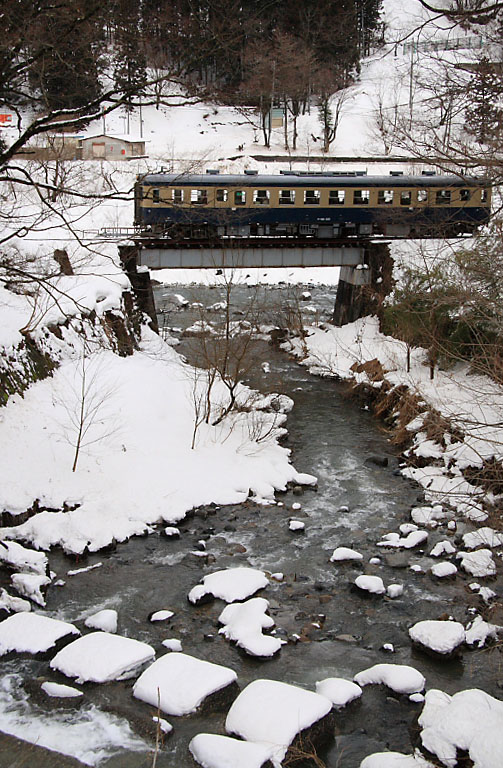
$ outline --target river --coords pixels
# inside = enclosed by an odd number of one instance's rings
[[[257,366],[250,374],[248,383],[265,393],[275,391],[291,396],[296,404],[288,417],[288,446],[297,469],[318,476],[318,487],[296,495],[292,490],[276,495],[282,506],[261,506],[249,500],[245,504],[197,509],[180,524],[181,538],[168,539],[159,532],[118,545],[115,551],[89,556],[82,565],[103,564],[98,568],[66,579],[65,588],[48,590],[47,615],[75,622],[102,608],[115,608],[119,614],[119,633],[153,644],[159,656],[165,651],[160,641],[168,637],[181,639],[184,652],[236,669],[240,687],[257,678],[275,679],[312,689],[317,681],[329,677],[351,678],[358,672],[379,662],[413,665],[425,675],[428,688],[437,687],[449,693],[475,686],[499,697],[498,652],[466,652],[462,661],[440,662],[412,650],[407,631],[414,622],[448,613],[466,624],[468,603],[477,604],[464,588],[470,580],[460,576],[453,582],[434,583],[426,572],[433,562],[427,555],[437,540],[445,539],[445,530],[431,533],[426,550],[388,556],[375,545],[382,535],[410,520],[410,507],[421,502],[421,489],[399,476],[399,456],[381,427],[369,411],[350,398],[346,383],[316,377],[265,341],[261,353],[268,366]],[[284,574],[283,582],[272,581],[264,592],[279,635],[289,641],[274,659],[262,661],[244,656],[218,633],[218,617],[224,604],[220,601],[196,607],[187,602],[187,593],[208,572],[234,566],[250,566]],[[321,756],[328,768],[357,768],[368,753],[389,749],[411,753],[416,718],[422,707],[382,686],[366,686],[361,700],[338,713],[334,742]],[[138,768],[152,765],[153,731],[149,707],[131,698],[131,681],[85,686],[86,700],[79,718],[91,704],[128,720],[147,745],[104,754],[100,765],[109,768]],[[66,738],[65,725],[76,716],[70,712],[44,714],[44,706],[26,702],[22,680],[50,675],[45,660],[12,658],[3,662],[2,708],[14,717],[21,711],[29,718],[58,718],[63,742]],[[175,728],[157,757],[158,768],[193,768],[187,747],[189,739],[198,732],[224,733],[225,709],[207,714],[167,718]],[[170,297],[175,292],[207,306],[223,298],[217,289],[181,287],[156,289],[156,304],[169,325],[187,328],[198,316],[199,309],[178,310]],[[36,766],[65,768],[76,763],[4,737],[0,739],[0,766],[23,765],[37,754]],[[403,584],[404,594],[398,598],[365,598],[353,591],[352,582],[362,572],[381,576],[386,584]],[[300,306],[314,307],[322,319],[330,316],[334,299],[334,289],[309,287],[311,297]],[[330,554],[336,546],[352,547],[364,555],[363,565],[329,563]],[[269,308],[263,310],[266,322],[285,301],[286,288],[267,291]],[[57,550],[50,555],[51,568],[62,577],[75,564]],[[149,623],[149,613],[167,607],[175,614],[169,622]],[[241,311],[253,290],[242,286],[235,296],[237,311]],[[305,533],[291,533],[287,523],[292,517],[305,523]],[[204,538],[211,560],[191,554]],[[195,348],[185,340],[179,350],[189,358]],[[374,464],[374,457],[387,458],[387,467]],[[409,564],[422,565],[424,572],[411,571]],[[394,653],[382,650],[385,643],[394,645]],[[369,558],[379,556],[382,562],[369,565]]]

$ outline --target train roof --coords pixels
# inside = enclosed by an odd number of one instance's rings
[[[378,175],[374,176],[359,174],[340,175],[336,173],[287,172],[273,175],[265,175],[252,173],[236,174],[223,174],[212,172],[201,174],[154,173],[139,177],[138,181],[145,184],[175,186],[258,187],[277,187],[288,188],[301,186],[324,187],[386,187],[413,186],[444,187],[448,186],[463,187],[474,185],[489,185],[489,180],[482,178],[457,176],[453,175],[423,175],[419,176],[407,175]]]

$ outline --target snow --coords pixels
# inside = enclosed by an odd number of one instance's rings
[[[274,627],[274,620],[266,614],[269,604],[265,598],[253,598],[241,603],[236,603],[226,606],[219,616],[219,622],[224,625],[218,632],[228,639],[235,642],[237,646],[243,649],[250,655],[260,657],[270,657],[277,653],[285,642],[281,639],[263,634],[262,630]]]
[[[304,522],[296,520],[290,520],[289,525],[289,530],[293,532],[298,532],[303,531],[305,530],[305,526]]]
[[[461,623],[454,621],[425,620],[417,623],[409,629],[409,635],[413,641],[418,643],[440,654],[447,654],[452,652],[465,641],[465,630]]]
[[[434,768],[433,764],[426,760],[418,753],[415,755],[406,755],[402,753],[394,752],[385,752],[375,753],[366,757],[360,764],[360,768]]]
[[[18,571],[35,573],[43,576],[47,575],[48,565],[48,561],[47,557],[44,553],[29,549],[16,542],[6,541],[0,541],[0,562],[2,562]]]
[[[0,591],[0,610],[11,612],[31,611],[31,603],[28,601],[21,598],[10,595],[3,587]]]
[[[212,595],[229,603],[245,599],[261,589],[265,588],[269,582],[264,572],[259,570],[245,567],[237,567],[215,572],[204,577],[201,584],[196,586],[190,591],[188,598],[191,603],[197,603],[203,596]]]
[[[413,667],[405,665],[393,664],[377,664],[355,675],[354,680],[358,685],[363,686],[370,684],[383,684],[400,694],[409,694],[420,692],[424,689],[426,681],[423,675]]]
[[[479,529],[465,534],[462,537],[464,546],[466,549],[471,550],[481,546],[492,548],[503,545],[503,533],[499,533],[490,527],[483,527]]]
[[[374,594],[384,594],[386,591],[383,581],[379,576],[375,576],[359,575],[355,580],[355,585],[360,589],[368,592]]]
[[[46,602],[41,590],[51,583],[51,578],[47,576],[31,573],[16,573],[11,576],[11,581],[13,586],[19,594],[31,600],[41,606],[45,606]]]
[[[481,616],[476,616],[474,620],[467,627],[465,635],[465,640],[467,644],[471,646],[482,647],[485,645],[488,639],[497,639],[499,627],[483,620]]]
[[[153,715],[152,719],[154,723],[158,726],[161,732],[167,735],[173,731],[173,726],[169,722],[162,718]]]
[[[456,556],[461,560],[460,564],[462,569],[475,578],[481,578],[493,576],[496,572],[496,566],[492,558],[491,550],[487,549],[480,549],[473,552],[465,552],[459,551]]]
[[[433,576],[440,578],[451,577],[456,575],[458,568],[452,563],[446,562],[442,562],[432,566],[430,570]]]
[[[0,508],[26,510],[37,497],[41,506],[62,511],[66,501],[78,499],[80,507],[62,512],[40,512],[21,525],[0,530],[1,539],[22,539],[42,550],[58,545],[68,552],[82,554],[146,532],[150,523],[163,521],[173,527],[190,509],[208,503],[226,504],[244,502],[251,491],[264,499],[273,499],[275,489],[286,489],[288,483],[315,483],[313,476],[297,472],[289,462],[289,450],[278,444],[273,432],[258,444],[251,436],[254,414],[236,414],[220,426],[200,425],[196,449],[190,449],[194,415],[191,394],[194,375],[173,350],[145,327],[141,349],[130,357],[120,357],[105,349],[90,356],[86,379],[95,382],[89,393],[89,404],[102,405],[87,435],[90,442],[82,450],[76,472],[72,472],[74,435],[71,414],[78,408],[82,366],[74,354],[81,344],[70,329],[63,329],[64,337],[74,345],[61,343],[62,363],[52,376],[31,386],[22,398],[14,395],[3,409],[0,430],[1,467],[0,472]],[[223,384],[214,389],[216,399],[227,397]],[[279,414],[262,414],[266,428]],[[121,484],[110,482],[112,477],[121,477]],[[166,441],[166,427],[169,423],[170,440]],[[142,394],[139,408],[138,393]]]
[[[85,626],[89,628],[101,630],[105,632],[114,633],[117,631],[118,619],[117,611],[113,609],[103,609],[85,619]]]
[[[386,592],[387,596],[392,599],[399,597],[403,594],[404,588],[402,584],[391,584],[387,586]]]
[[[355,550],[345,547],[337,547],[333,552],[330,558],[330,562],[346,561],[357,560],[363,560],[363,555]]]
[[[195,736],[188,746],[195,761],[205,768],[254,768],[259,768],[271,758],[273,749],[265,744],[257,744],[219,735],[202,733]]]
[[[168,650],[172,651],[181,652],[182,650],[182,645],[181,641],[175,638],[169,638],[162,641],[162,645]]]
[[[41,688],[50,698],[79,698],[83,696],[83,692],[73,687],[48,681],[42,683]]]
[[[150,621],[152,622],[165,621],[169,619],[174,616],[174,612],[169,610],[160,610],[153,613],[150,617]]]
[[[80,635],[78,629],[72,624],[31,612],[21,612],[10,616],[0,623],[0,656],[12,651],[34,654],[48,651],[61,639],[70,635]]]
[[[456,549],[453,545],[449,540],[446,540],[437,542],[430,552],[430,557],[439,557],[445,554],[447,555],[456,553]]]
[[[133,696],[155,707],[159,706],[162,711],[169,715],[181,716],[195,711],[209,695],[226,687],[237,680],[237,675],[232,669],[187,655],[183,653],[171,652],[160,658],[144,671],[133,686]]]
[[[362,695],[362,691],[361,687],[352,681],[341,678],[332,677],[316,682],[316,692],[324,696],[330,700],[334,706],[341,708]]]
[[[439,521],[443,521],[446,517],[446,513],[441,505],[434,505],[432,506],[425,506],[413,508],[411,511],[411,516],[415,523],[422,525],[430,525]]]
[[[225,728],[228,733],[237,735],[246,741],[261,743],[273,748],[272,758],[275,768],[279,767],[285,756],[288,748],[298,733],[312,725],[330,712],[332,704],[326,697],[285,683],[271,680],[255,680],[242,691],[232,705],[226,719]]]
[[[419,718],[419,724],[422,729],[420,735],[423,746],[439,759],[446,766],[455,765],[457,749],[466,750],[475,768],[499,768],[503,751],[503,702],[492,697],[483,691],[476,689],[460,691],[452,696],[434,688],[426,693],[424,708]]]
[[[54,657],[50,664],[51,668],[61,672],[68,677],[76,678],[78,683],[89,682],[103,683],[115,680],[127,679],[135,675],[138,669],[143,665],[153,659],[155,655],[154,649],[148,644],[129,638],[103,632],[95,632],[84,636],[69,644]]]
[[[425,531],[417,531],[415,530],[410,532],[407,536],[401,537],[397,534],[391,533],[384,536],[383,541],[377,542],[377,546],[397,548],[403,548],[407,549],[414,548],[424,543],[428,537],[428,533]]]

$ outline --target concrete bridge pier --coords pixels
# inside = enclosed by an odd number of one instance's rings
[[[388,244],[383,243],[372,243],[365,249],[364,263],[356,266],[342,266],[341,269],[332,321],[335,326],[340,326],[353,322],[361,317],[379,312],[384,298],[391,291],[393,262],[389,252]]]

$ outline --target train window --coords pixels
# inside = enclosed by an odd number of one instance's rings
[[[329,190],[329,205],[344,205],[345,199],[345,190]]]
[[[236,190],[234,193],[234,203],[236,206],[241,205],[245,205],[246,201],[246,191],[244,190]]]
[[[316,189],[307,189],[304,193],[304,203],[308,205],[319,205],[320,201],[320,191]]]
[[[257,189],[259,190],[254,190],[253,195],[253,200],[254,204],[261,205],[269,205],[270,195],[269,190],[261,189]]]
[[[393,199],[394,195],[393,190],[378,190],[378,205],[390,205],[393,203]]]
[[[470,200],[471,198],[471,190],[467,189],[461,189],[459,193],[460,199],[461,201],[465,202]]]
[[[412,192],[409,190],[402,190],[400,193],[400,205],[406,206],[410,206],[412,202]]]
[[[423,203],[427,202],[428,198],[428,191],[424,189],[419,189],[421,190],[417,190],[417,202],[419,203]]]
[[[216,201],[219,202],[227,202],[228,198],[228,190],[224,189],[217,189],[216,192]]]
[[[152,199],[153,203],[159,203],[160,201],[160,189],[158,188],[154,188],[152,191]]]
[[[356,205],[369,205],[370,191],[366,189],[361,190],[354,190],[353,195],[353,203]]]
[[[183,190],[181,189],[173,189],[171,195],[172,199],[172,203],[179,204],[183,202]]]
[[[203,189],[191,189],[191,204],[195,204],[206,205],[207,203],[207,191]]]
[[[450,190],[446,190],[442,189],[443,190],[437,190],[436,195],[436,204],[439,205],[446,204],[450,204],[451,200],[451,194]]]
[[[279,205],[291,205],[295,203],[295,190],[287,190],[281,189],[279,195]]]
[[[481,189],[480,196],[481,201],[482,203],[486,203],[488,200],[488,190],[486,189]]]

